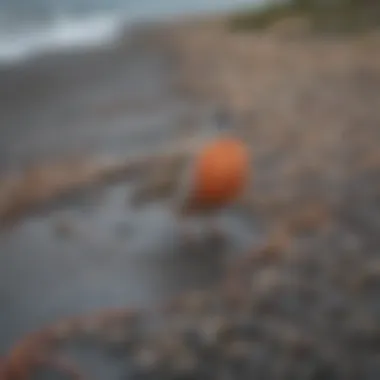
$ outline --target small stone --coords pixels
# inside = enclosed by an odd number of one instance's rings
[[[154,348],[150,347],[143,347],[145,348],[140,348],[135,354],[133,358],[134,363],[136,364],[139,369],[145,372],[146,371],[152,371],[158,368],[161,361],[161,357],[158,352]]]
[[[347,235],[346,235],[342,242],[345,250],[352,252],[359,252],[362,247],[363,247],[363,242],[359,235],[353,234],[349,234]]]
[[[309,379],[312,380],[338,380],[340,377],[337,370],[332,363],[322,363],[315,365],[315,366],[311,371]]]
[[[302,334],[297,333],[292,336],[288,338],[288,345],[295,357],[300,358],[304,357],[308,355],[312,352],[313,348],[313,344],[311,340],[305,336],[300,335]]]
[[[268,237],[267,241],[260,251],[260,256],[263,260],[268,261],[272,261],[276,262],[288,251],[292,244],[293,238],[286,226],[281,225],[273,230]]]
[[[255,274],[252,279],[252,292],[255,294],[266,294],[277,290],[281,288],[284,281],[283,276],[280,272],[279,269],[270,267],[271,268],[266,268],[262,269],[259,273]]]
[[[247,321],[243,322],[240,322],[235,325],[234,328],[235,335],[240,339],[253,340],[258,338],[260,334],[260,327],[256,322],[252,321]]]
[[[210,296],[208,292],[204,291],[195,291],[185,296],[182,300],[181,311],[189,313],[193,315],[197,315],[201,314],[205,312],[210,303]]]
[[[222,337],[224,332],[231,327],[228,321],[224,317],[220,316],[216,316],[214,317],[209,317],[204,320],[200,327],[202,331],[204,340],[207,345],[213,345],[220,341]]]
[[[183,343],[180,339],[179,337],[170,335],[165,337],[161,339],[159,343],[159,347],[158,347],[162,354],[167,357],[172,357],[176,356],[178,352],[183,350],[185,347]]]
[[[226,347],[225,352],[226,357],[228,360],[237,361],[245,360],[249,358],[250,353],[251,349],[251,345],[249,342],[242,340],[237,340],[232,342]]]
[[[194,328],[189,328],[183,332],[183,338],[185,345],[189,348],[193,350],[198,350],[202,347],[203,343],[202,337],[200,333]]]
[[[305,359],[305,357],[311,354],[314,348],[314,340],[305,333],[294,326],[281,323],[275,322],[270,325],[268,331],[270,335],[270,339],[274,344],[276,346],[280,347],[285,350],[295,359]]]
[[[360,315],[353,317],[348,326],[348,339],[350,343],[355,347],[360,348],[364,348],[370,350],[380,350],[380,329],[379,325],[374,317],[370,315]]]
[[[379,286],[380,288],[380,259],[375,259],[377,260],[372,260],[364,267],[362,272],[360,276],[358,285],[359,285],[361,289]]]
[[[179,353],[175,359],[171,369],[172,369],[174,376],[180,376],[182,377],[187,375],[191,375],[196,373],[198,367],[198,363],[197,359],[194,355],[187,351],[181,351],[183,352]]]

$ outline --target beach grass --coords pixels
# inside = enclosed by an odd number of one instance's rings
[[[380,2],[376,0],[291,0],[287,1],[272,1],[259,7],[253,7],[237,13],[231,16],[229,24],[232,30],[237,31],[241,31],[258,30],[269,27],[277,22],[287,18],[300,17],[307,19],[312,27],[314,31],[322,32],[343,33],[364,32],[380,26]]]

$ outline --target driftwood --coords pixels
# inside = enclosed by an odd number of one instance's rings
[[[174,168],[194,151],[201,142],[196,140],[187,141],[176,144],[176,145],[153,154],[136,156],[127,158],[91,157],[43,165],[28,169],[18,174],[0,179],[0,228],[16,222],[31,210],[63,196],[93,185],[100,184],[104,185],[113,181],[122,181],[131,180],[148,173],[165,173],[165,178],[156,180],[152,183],[144,185],[136,196],[136,201],[144,201],[152,191],[152,185],[158,193],[173,184],[172,170],[157,170],[157,165],[164,165],[164,169],[168,165]]]
[[[37,370],[42,367],[53,368],[68,375],[74,380],[85,379],[85,377],[73,362],[55,353],[60,344],[81,334],[85,334],[87,336],[105,338],[115,335],[115,330],[121,337],[129,335],[129,332],[139,320],[139,313],[126,309],[119,310],[106,310],[105,312],[66,319],[28,335],[14,346],[7,357],[0,364],[0,378],[3,380],[25,380],[30,379],[31,375]]]

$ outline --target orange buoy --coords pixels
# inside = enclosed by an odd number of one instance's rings
[[[223,137],[207,145],[201,151],[195,159],[190,192],[184,208],[188,211],[215,209],[223,207],[235,200],[241,194],[248,183],[250,168],[249,150],[243,141],[230,137]]]

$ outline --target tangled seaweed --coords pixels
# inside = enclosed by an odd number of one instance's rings
[[[8,356],[3,360],[2,367],[2,379],[7,380],[24,380],[29,379],[31,375],[41,367],[45,367],[52,368],[67,374],[73,379],[85,379],[85,377],[74,363],[66,358],[56,354],[58,346],[74,337],[82,336],[104,338],[109,338],[115,335],[115,330],[119,337],[123,337],[126,341],[131,335],[131,329],[133,330],[138,320],[138,313],[130,310],[108,310],[97,314],[65,319],[43,329],[26,336],[12,348]]]

